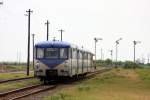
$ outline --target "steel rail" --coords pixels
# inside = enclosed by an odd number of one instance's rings
[[[44,91],[55,88],[56,86],[57,85],[47,86],[46,86],[42,84],[37,84],[39,85],[34,85],[26,87],[19,89],[14,90],[2,93],[0,93],[0,100],[2,99],[3,100],[14,100],[18,99],[31,95]]]
[[[53,89],[54,89],[58,86],[56,85],[61,85],[62,83],[55,85],[48,85],[50,86],[41,84],[25,87],[23,88],[10,91],[4,93],[0,93],[0,100],[1,100],[2,97],[2,100],[15,100],[29,96],[35,94],[46,91]],[[111,68],[106,68],[98,70],[92,72],[86,73],[88,74],[84,77],[73,80],[69,82],[71,84],[73,82],[79,81],[90,78],[95,75],[101,73],[111,70]]]

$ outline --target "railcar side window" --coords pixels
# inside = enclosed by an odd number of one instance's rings
[[[44,56],[44,49],[42,48],[37,48],[37,58],[43,58]]]
[[[46,48],[45,51],[45,58],[58,58],[59,54],[59,52],[58,48]]]
[[[88,60],[92,59],[91,58],[91,54],[88,54]]]
[[[78,58],[78,59],[82,59],[82,51],[79,51]]]
[[[69,57],[72,58],[72,48],[70,48],[69,51]]]
[[[60,58],[68,58],[68,49],[66,48],[60,48]]]
[[[88,59],[88,55],[86,51],[84,54],[84,59]]]

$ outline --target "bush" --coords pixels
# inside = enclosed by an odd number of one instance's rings
[[[106,59],[105,62],[106,65],[111,65],[112,64],[112,60],[108,59]]]
[[[125,61],[124,66],[124,68],[138,68],[139,67],[138,64],[135,63],[131,61]]]

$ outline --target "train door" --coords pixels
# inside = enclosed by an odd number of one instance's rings
[[[82,75],[84,72],[84,52],[82,50],[82,60],[81,58],[82,62]]]
[[[85,74],[87,71],[88,66],[87,61],[87,52],[85,52],[84,55],[84,64]]]
[[[82,53],[81,49],[78,53],[78,73],[81,74],[82,74]]]
[[[88,71],[90,71],[91,67],[91,59],[90,58],[91,54],[89,52],[88,54]]]
[[[76,75],[77,73],[77,49],[73,48],[72,51],[72,69],[73,75]]]
[[[79,56],[79,50],[77,50],[77,76],[79,73],[79,58],[80,54]]]
[[[70,61],[69,59],[70,63],[70,75],[72,76],[73,75],[72,68],[72,48],[70,48],[69,51],[69,57]]]
[[[88,73],[88,53],[86,53],[86,70]]]

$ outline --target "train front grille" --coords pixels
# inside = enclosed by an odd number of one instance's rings
[[[59,76],[58,75],[58,71],[56,70],[49,69],[51,70],[46,70],[46,76],[51,77]]]

